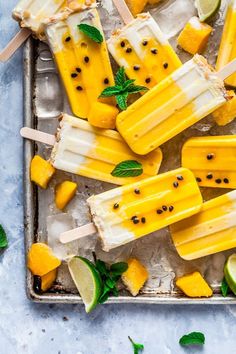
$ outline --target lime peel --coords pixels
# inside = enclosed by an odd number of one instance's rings
[[[201,22],[203,22],[209,19],[215,15],[218,11],[221,5],[221,0],[195,0],[195,7],[196,7],[198,11],[198,15]]]
[[[224,274],[228,285],[234,294],[235,296],[236,294],[236,253],[234,253],[228,258],[224,268]]]

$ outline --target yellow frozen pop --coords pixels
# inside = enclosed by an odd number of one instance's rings
[[[230,0],[226,16],[225,23],[222,36],[219,52],[216,65],[216,69],[219,70],[232,60],[236,58],[236,4],[236,0]],[[226,85],[233,86],[231,87],[236,87],[236,75],[235,73],[229,77],[225,81]]]
[[[185,143],[182,150],[182,166],[191,170],[194,174],[199,185],[199,186],[206,187],[229,188],[236,189],[236,135],[231,135],[227,136],[208,136],[192,138]]]
[[[226,102],[228,97],[224,85],[223,81],[213,69],[208,64],[205,58],[199,55],[195,55],[192,60],[190,60],[149,91],[134,103],[130,105],[126,111],[124,111],[117,116],[117,128],[132,150],[138,154],[146,154],[167,141],[198,121],[206,116]]]
[[[236,191],[231,192],[211,200],[204,203],[201,211],[193,216],[172,225],[170,229],[173,241],[179,255],[186,260],[191,260],[206,256],[236,247]]]
[[[109,86],[114,84],[114,80],[108,53],[104,36],[98,13],[96,9],[89,10],[72,14],[66,20],[49,25],[46,30],[47,37],[51,48],[66,91],[68,96],[72,111],[75,115],[81,118],[87,118],[92,104],[97,101],[99,96],[104,89]],[[100,32],[99,43],[89,37],[77,26],[82,24],[94,27]],[[111,103],[114,101],[111,98],[103,99],[106,103]]]
[[[95,196],[90,197],[87,201],[90,207],[93,223],[71,231],[61,235],[61,242],[66,242],[88,235],[97,231],[102,240],[103,248],[106,251],[142,237],[198,212],[201,208],[202,204],[202,197],[192,172],[186,169],[181,168],[157,176],[148,178],[141,181],[117,188]]]
[[[162,153],[159,148],[146,156],[139,156],[133,153],[121,137],[119,133],[113,130],[93,128],[87,121],[65,114],[62,114],[60,124],[56,136],[57,137],[24,127],[21,132],[22,136],[30,139],[46,143],[54,146],[51,154],[50,161],[54,168],[93,179],[121,185],[141,180],[148,177],[153,176],[157,174],[162,160]],[[135,177],[128,177],[114,176],[111,174],[115,167],[120,163],[128,160],[137,161],[142,165],[143,173]]]

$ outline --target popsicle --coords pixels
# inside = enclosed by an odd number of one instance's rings
[[[231,135],[227,136],[208,136],[192,138],[185,143],[182,150],[182,166],[191,170],[194,174],[199,185],[199,186],[206,187],[229,188],[236,189],[236,135]]]
[[[219,70],[223,67],[229,62],[236,58],[236,40],[235,42],[236,34],[236,0],[230,0],[227,11],[223,32],[216,65],[216,69]],[[229,77],[225,81],[225,85],[236,87],[236,75],[235,73]]]
[[[162,160],[162,153],[160,149],[157,149],[150,154],[142,157],[135,155],[128,147],[120,136],[118,132],[111,130],[105,130],[94,128],[86,121],[70,116],[66,114],[62,114],[59,128],[56,137],[39,131],[27,128],[22,128],[21,133],[23,137],[42,142],[54,146],[51,154],[50,161],[55,168],[68,172],[103,181],[116,184],[126,184],[146,178],[157,174]],[[141,163],[143,168],[142,175],[135,177],[117,177],[110,175],[117,164],[128,160],[134,160]]]
[[[114,84],[114,80],[108,53],[98,13],[96,9],[90,9],[90,10],[72,14],[65,20],[49,25],[46,30],[47,37],[51,48],[69,99],[72,111],[75,115],[81,118],[87,118],[90,107],[96,101],[103,90],[107,87]],[[95,27],[99,30],[103,37],[103,42],[99,43],[95,42],[78,29],[78,24],[86,24]],[[106,103],[112,103],[113,99],[108,98],[104,99]]]
[[[116,5],[121,16],[126,24],[126,26],[121,29],[116,30],[107,42],[109,51],[115,60],[119,65],[124,67],[127,75],[131,79],[135,79],[135,84],[144,86],[151,88],[165,78],[176,69],[182,65],[180,60],[165,36],[160,29],[158,25],[149,13],[140,14],[135,18],[133,18],[124,0],[113,0],[114,4]]]
[[[114,189],[96,196],[91,196],[87,201],[91,211],[93,223],[89,224],[68,232],[61,234],[60,241],[63,243],[71,242],[72,240],[87,236],[98,231],[102,241],[103,249],[107,251],[114,248],[151,233],[198,212],[201,208],[202,204],[202,197],[192,172],[184,168],[180,168],[157,176],[148,178],[138,182]]]
[[[186,260],[191,260],[209,255],[236,247],[236,191],[233,191],[204,203],[201,211],[197,214],[179,222],[171,225],[170,229],[173,241],[179,255]]]
[[[217,73],[209,66],[205,58],[197,54],[168,77],[149,91],[145,95],[129,106],[127,110],[119,114],[116,121],[117,128],[132,150],[138,154],[146,154],[175,136],[207,115],[222,105],[227,101],[228,97],[222,78],[226,77],[236,70],[236,61],[234,61]]]

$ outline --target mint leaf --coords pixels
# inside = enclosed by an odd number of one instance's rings
[[[128,264],[124,262],[120,262],[113,264],[110,269],[110,270],[112,273],[112,275],[122,275],[128,268]]]
[[[113,175],[111,176],[120,177],[135,177],[141,175],[143,172],[143,168],[141,163],[137,161],[133,160],[127,160],[118,164],[111,173]]]
[[[115,77],[115,81],[116,85],[124,86],[123,85],[125,84],[126,80],[125,70],[124,67],[120,67],[117,72]]]
[[[107,275],[109,271],[108,270],[106,267],[105,262],[101,261],[102,260],[97,260],[95,264],[95,266],[100,274],[101,275]]]
[[[142,350],[143,352],[144,346],[143,344],[136,343],[132,340],[130,336],[128,336],[128,338],[132,344],[134,352],[134,354],[139,354]]]
[[[220,289],[221,289],[221,294],[222,292],[223,297],[226,297],[227,296],[229,291],[229,287],[227,282],[225,278],[225,276],[222,281]]]
[[[104,39],[101,33],[96,27],[86,24],[79,24],[78,26],[79,30],[85,34],[88,37],[97,43],[102,43]]]
[[[112,87],[108,87],[104,89],[99,97],[99,98],[104,97],[109,97],[114,96],[120,94],[121,90],[122,92],[122,87],[120,86],[110,86]]]
[[[147,91],[148,89],[148,88],[144,86],[135,85],[131,85],[128,87],[127,88],[128,93],[137,93],[143,91]]]
[[[123,85],[122,84],[123,90],[127,90],[126,89],[134,84],[135,80],[131,79],[130,80],[126,80],[126,81]]]
[[[205,337],[203,333],[199,332],[192,332],[188,334],[181,337],[179,341],[179,345],[180,344],[184,346],[193,345],[201,345],[205,344]]]
[[[0,226],[0,248],[4,248],[8,246],[8,242],[6,233],[1,224]]]
[[[116,101],[118,105],[121,110],[126,110],[127,108],[127,103],[128,93],[124,93],[122,94],[118,94],[115,96],[116,100]]]

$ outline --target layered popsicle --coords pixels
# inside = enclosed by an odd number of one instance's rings
[[[144,86],[151,88],[165,78],[171,73],[182,65],[180,60],[165,36],[160,29],[158,25],[149,13],[139,15],[124,27],[115,31],[112,36],[107,42],[109,51],[119,65],[124,67],[127,75],[131,79],[135,79],[135,84]]]
[[[88,122],[63,113],[58,131],[56,135],[56,140],[53,136],[46,134],[47,140],[44,139],[45,134],[24,127],[21,132],[22,136],[35,140],[47,142],[54,145],[51,155],[50,161],[53,166],[57,169],[102,181],[117,184],[126,184],[140,180],[157,174],[162,160],[162,154],[160,149],[155,150],[150,155],[140,157],[136,155],[131,151],[118,133],[112,130],[105,130],[93,128]],[[142,163],[143,172],[140,176],[134,177],[116,177],[110,174],[117,164],[129,160],[134,160]],[[37,136],[41,134],[43,139]]]
[[[111,190],[96,196],[92,196],[87,201],[90,207],[92,217],[95,225],[102,240],[103,248],[106,251],[124,244],[151,233],[180,220],[196,213],[201,209],[202,203],[202,197],[194,177],[192,173],[186,169],[181,168],[179,169],[165,173],[155,177],[151,177],[139,182]]]
[[[182,150],[182,166],[191,170],[194,174],[199,185],[203,187],[229,188],[236,189],[236,135],[230,135],[228,136],[208,136],[192,138],[185,143]]]
[[[235,41],[236,35],[236,0],[230,0],[227,11],[221,42],[218,56],[216,65],[216,69],[219,70],[236,57],[236,39]],[[231,87],[236,87],[236,73],[235,73],[229,77],[225,80],[226,85],[233,86]]]
[[[173,241],[179,255],[186,260],[190,260],[202,257],[226,250],[236,247],[236,190],[211,200],[204,203],[201,211],[193,216],[174,224],[170,228]]]
[[[98,13],[96,9],[89,10],[72,14],[66,20],[49,25],[46,30],[47,37],[51,48],[66,91],[68,96],[73,113],[80,118],[87,118],[89,110],[94,102],[98,101],[98,97],[105,88],[114,84],[114,80],[108,53]],[[86,36],[78,27],[79,24],[86,24],[97,28],[103,37],[103,41],[98,43]],[[102,99],[107,103],[114,103],[112,98]]]
[[[148,92],[124,111],[117,116],[117,128],[132,150],[138,154],[146,154],[167,141],[198,121],[222,105],[227,101],[228,97],[223,81],[218,77],[216,72],[209,66],[205,58],[199,55],[195,55],[192,60],[187,62]]]

